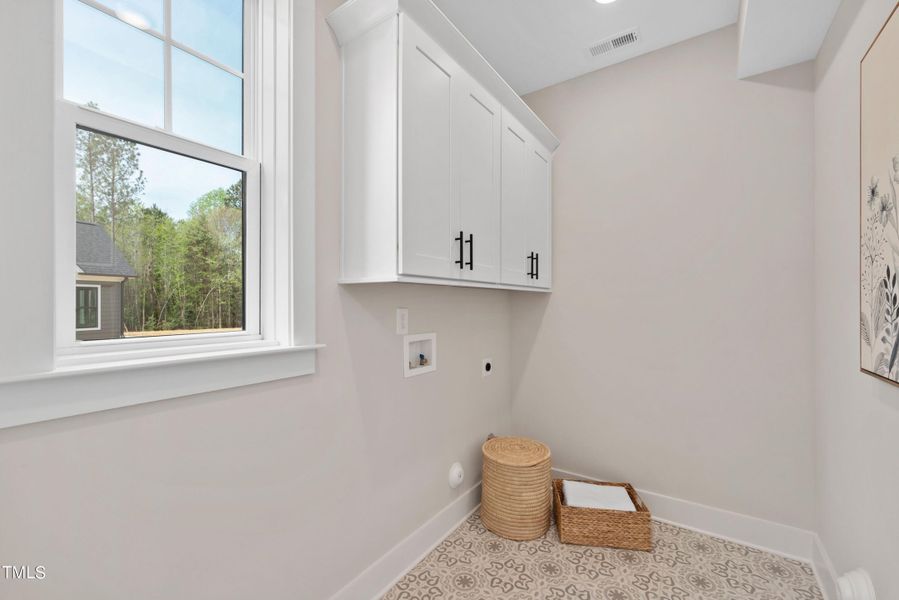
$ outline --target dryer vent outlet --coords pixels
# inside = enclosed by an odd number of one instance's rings
[[[837,581],[839,600],[876,600],[875,593],[872,580],[866,571],[862,569],[857,569],[847,573],[840,577]]]

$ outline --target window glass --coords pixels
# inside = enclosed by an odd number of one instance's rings
[[[99,300],[99,288],[91,286],[78,286],[76,289],[76,327],[79,329],[94,329],[99,328],[99,316],[98,312]]]
[[[64,7],[65,30],[64,37],[64,97],[74,102],[93,105],[101,110],[152,126],[164,127],[164,46],[162,41],[109,15],[75,0],[65,0]]]
[[[172,35],[175,40],[237,71],[243,71],[243,0],[172,0]]]
[[[164,3],[160,0],[103,0],[99,6],[76,0],[64,0],[65,13],[64,56],[64,95],[67,100],[82,104],[150,126],[163,128],[189,139],[236,154],[243,153],[243,0],[174,0]],[[161,38],[167,35],[165,12],[169,6],[173,39],[184,46],[179,47]],[[168,55],[171,59],[171,71],[165,69]],[[231,67],[237,74],[228,71],[219,65]]]
[[[240,78],[174,47],[172,53],[172,79],[173,83],[172,116],[173,131],[180,135],[237,154],[242,154],[243,138],[243,83]]]
[[[109,338],[237,331],[244,329],[244,173],[114,136],[78,128],[76,152],[76,271],[82,279],[100,275],[107,281],[122,281],[121,311],[113,311],[113,322],[103,324],[103,333]],[[75,323],[82,323],[79,311]]]
[[[151,29],[161,33],[164,28],[163,0],[100,0],[103,4],[108,6],[115,11],[117,17],[128,24],[141,29]]]

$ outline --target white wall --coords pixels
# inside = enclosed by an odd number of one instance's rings
[[[562,141],[554,162],[554,293],[549,297],[513,296],[514,429],[549,442],[558,467],[590,475],[631,481],[648,490],[805,528],[814,525],[812,362],[812,272],[813,74],[809,63],[747,81],[736,80],[737,29],[730,27],[537,92],[525,98]]]
[[[340,91],[338,50],[322,17],[340,2],[319,0],[317,20],[317,323],[319,339],[329,347],[320,352],[317,375],[0,431],[0,564],[46,564],[48,578],[38,583],[0,583],[0,597],[48,600],[57,599],[325,599],[478,480],[480,443],[488,433],[510,431],[510,297],[504,292],[419,286],[338,287]],[[34,281],[16,309],[32,309],[25,320],[8,322],[0,334],[4,368],[33,338],[43,344],[51,274],[48,219],[52,66],[50,1],[3,2],[4,24],[0,44],[5,59],[0,124],[4,142],[0,174],[16,193],[1,198],[0,243],[3,259],[3,281]],[[440,357],[438,373],[403,380],[401,338],[395,335],[395,307],[410,308],[410,331],[437,331]],[[460,459],[469,476],[460,490],[449,490],[446,469]],[[481,378],[481,359],[490,355],[498,368],[491,378]]]
[[[892,0],[845,0],[818,57],[815,111],[816,172],[815,181],[815,240],[816,314],[815,393],[817,401],[817,440],[818,522],[817,529],[839,573],[860,566],[870,570],[879,599],[899,598],[899,509],[899,389],[859,372],[859,297],[858,293],[859,245],[859,62],[896,3]]]

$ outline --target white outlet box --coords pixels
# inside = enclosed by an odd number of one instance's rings
[[[397,308],[396,315],[396,335],[404,335],[408,333],[408,308]]]

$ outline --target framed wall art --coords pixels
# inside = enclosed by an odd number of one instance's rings
[[[899,238],[899,218],[897,214],[897,190],[899,186],[899,60],[899,18],[894,10],[862,59],[860,77],[860,165],[861,185],[860,218],[860,363],[862,371],[894,383],[899,383]]]

